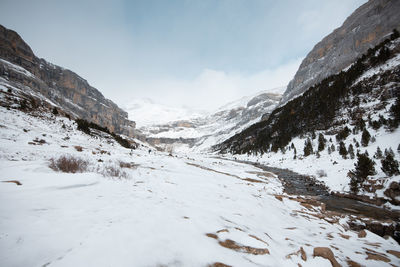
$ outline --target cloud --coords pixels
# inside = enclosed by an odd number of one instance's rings
[[[170,79],[138,81],[132,81],[129,85],[137,91],[136,97],[146,97],[154,99],[158,103],[180,106],[188,106],[196,109],[209,110],[215,109],[228,102],[236,100],[246,95],[251,95],[263,90],[273,89],[279,87],[286,86],[293,77],[299,66],[302,59],[298,58],[274,69],[267,69],[253,74],[235,73],[229,73],[224,71],[209,69],[205,69],[192,80]],[[122,96],[118,96],[118,101],[122,101],[125,105],[130,101]]]

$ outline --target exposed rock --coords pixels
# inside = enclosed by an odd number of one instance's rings
[[[346,259],[348,260],[346,261],[349,267],[361,267],[363,266],[358,263],[350,259]]]
[[[19,186],[23,184],[17,180],[9,180],[7,181],[1,181],[4,183],[14,183]]]
[[[314,257],[318,257],[316,256],[322,257],[329,260],[331,263],[333,267],[339,267],[341,266],[336,260],[333,253],[330,248],[326,247],[315,247],[313,253]]]
[[[400,184],[397,182],[393,181],[390,185],[389,188],[384,191],[385,196],[389,197],[390,198],[390,202],[395,205],[400,205],[400,201],[398,200],[400,195]]]
[[[297,95],[301,94],[313,85],[318,83],[328,76],[339,72],[347,67],[370,48],[375,46],[396,28],[400,29],[400,1],[396,0],[370,0],[352,13],[345,21],[342,26],[335,30],[316,45],[306,57],[301,64],[296,74],[293,79],[289,84],[286,91],[283,96],[281,103],[285,103]]]
[[[135,123],[128,120],[128,114],[111,101],[107,99],[95,88],[89,85],[87,81],[71,71],[52,64],[35,56],[32,50],[17,33],[0,25],[0,60],[0,77],[5,79],[9,84],[24,91],[31,90],[39,93],[64,110],[64,112],[69,114],[76,118],[82,118],[108,128],[110,131],[130,136],[134,136]]]
[[[365,230],[361,230],[358,234],[358,238],[362,238],[366,237],[367,234]]]
[[[303,248],[304,247],[300,247],[300,250],[299,251],[301,255],[301,258],[305,261],[307,261],[307,256]]]
[[[211,267],[231,267],[231,265],[227,265],[223,263],[219,262],[215,262],[217,263],[214,263],[208,266]]]
[[[391,254],[400,259],[400,251],[391,250],[387,250],[387,253]]]
[[[366,252],[367,256],[368,255],[366,259],[369,260],[373,260],[386,262],[390,262],[390,259],[383,255],[379,254],[372,253],[370,252]]]
[[[242,252],[255,255],[259,255],[270,254],[268,249],[266,248],[256,248],[248,246],[244,246],[239,244],[232,240],[228,239],[224,240],[226,241],[219,241],[219,244],[224,247],[227,248],[240,252]]]

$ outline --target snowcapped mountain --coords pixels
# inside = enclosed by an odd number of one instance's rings
[[[400,204],[400,192],[399,188],[400,178],[398,167],[400,155],[400,33],[394,30],[386,39],[353,62],[347,69],[328,77],[311,87],[299,96],[274,110],[268,118],[251,126],[213,148],[219,151],[241,159],[255,161],[315,176],[326,184],[332,191],[350,193],[352,197],[379,205],[384,204],[391,209]],[[360,167],[362,156],[370,158],[370,173],[361,177],[353,175]],[[388,160],[393,167],[393,171],[388,171],[385,166]],[[384,157],[382,151],[386,151]]]
[[[135,129],[135,123],[128,120],[128,114],[114,103],[110,100],[105,98],[97,89],[93,87],[84,79],[70,70],[52,64],[43,59],[37,57],[27,43],[15,32],[0,25],[0,85],[13,96],[12,91],[18,94],[14,101],[24,101],[24,106],[30,105],[32,107],[39,105],[44,105],[61,110],[74,118],[80,118],[90,121],[107,128],[113,132],[129,136],[133,136]]]
[[[152,100],[148,98],[134,98],[126,104],[121,107],[128,112],[128,118],[135,118],[135,120],[137,127],[141,127],[153,125],[165,124],[172,121],[185,120],[199,117],[204,115],[207,113],[204,111],[200,111],[182,107],[172,107],[165,105],[156,103]]]
[[[283,87],[262,91],[253,95],[244,97],[236,101],[228,103],[209,114],[204,115],[183,113],[182,116],[186,116],[189,118],[161,124],[149,125],[138,129],[147,137],[146,141],[158,147],[179,150],[197,150],[195,151],[205,150],[216,144],[225,140],[236,133],[257,122],[266,114],[268,114],[275,108],[281,97],[281,93],[286,89]],[[159,109],[156,105],[155,110]]]
[[[400,10],[400,1],[396,0],[373,0],[366,3],[353,12],[344,22],[342,26],[338,28],[318,42],[303,60],[293,79],[289,84],[286,91],[283,95],[282,104],[287,102],[301,94],[314,85],[320,82],[331,75],[335,74],[348,67],[359,57],[389,36],[394,28],[399,30],[400,20],[399,16]]]

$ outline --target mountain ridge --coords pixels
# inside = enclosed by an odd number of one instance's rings
[[[24,98],[29,98],[33,95],[32,91],[40,94],[42,99],[49,100],[50,104],[62,109],[67,113],[75,118],[81,118],[95,123],[108,128],[113,132],[133,136],[135,131],[135,122],[128,120],[128,114],[110,100],[105,98],[101,92],[92,86],[83,78],[74,72],[48,62],[44,59],[37,57],[29,46],[18,33],[5,27],[0,25],[0,63],[0,76],[3,85],[19,89]]]
[[[310,87],[327,77],[337,73],[346,68],[360,56],[376,45],[389,35],[395,29],[400,29],[400,1],[392,0],[371,0],[358,8],[346,19],[342,25],[317,43],[304,59],[294,77],[290,82],[282,98],[281,105],[306,91]]]

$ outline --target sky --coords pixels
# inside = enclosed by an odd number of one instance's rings
[[[203,110],[211,110],[244,96],[254,94],[259,91],[284,86],[292,79],[302,60],[317,42],[342,24],[349,15],[366,0],[193,0],[109,0],[71,0],[67,1],[49,0],[0,0],[0,24],[18,32],[29,45],[37,56],[55,64],[74,71],[119,105],[124,106],[135,98],[149,98],[158,103],[178,107],[187,107]]]

